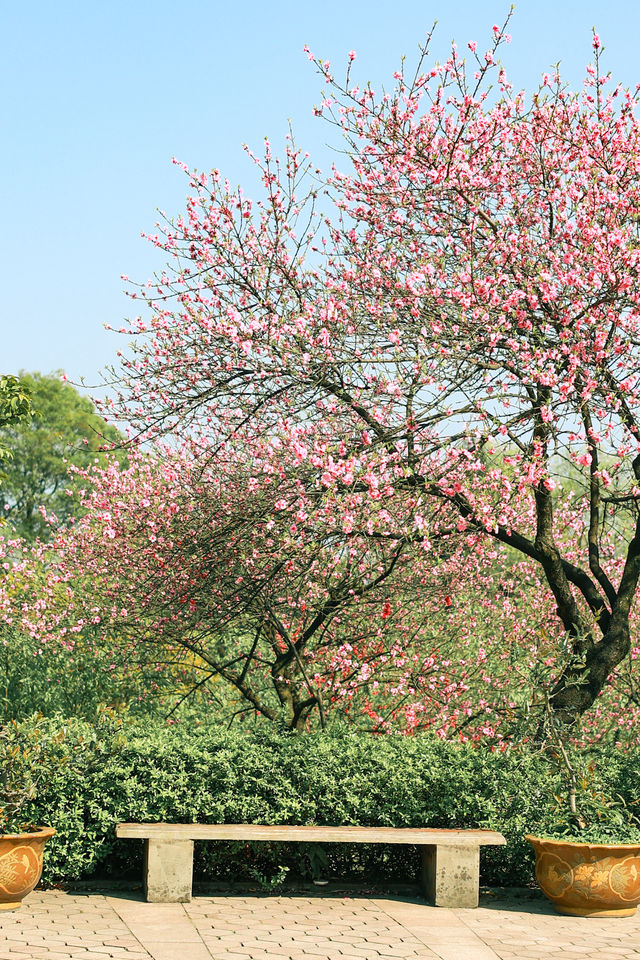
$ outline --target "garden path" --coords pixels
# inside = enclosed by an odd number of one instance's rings
[[[105,960],[110,957],[125,960],[388,960],[545,960],[558,957],[570,960],[640,960],[640,915],[622,920],[588,920],[558,916],[536,891],[484,890],[478,910],[433,908],[411,897],[365,895],[345,896],[334,892],[285,896],[240,895],[197,897],[189,904],[149,904],[135,894],[84,893],[49,890],[33,892],[20,910],[0,915],[0,960]]]

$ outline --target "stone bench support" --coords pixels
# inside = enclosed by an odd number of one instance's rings
[[[478,905],[479,881],[479,846],[484,845],[503,845],[507,842],[501,834],[487,830],[445,830],[425,828],[395,828],[381,827],[264,825],[145,824],[123,823],[116,826],[117,837],[145,839],[145,888],[147,900],[151,902],[187,902],[191,900],[194,841],[202,839],[250,841],[415,844],[420,848],[422,857],[422,886],[427,898],[437,906],[450,907],[474,907]]]
[[[192,894],[194,840],[169,840],[147,839],[145,846],[144,875],[145,895],[148,902],[158,903],[169,902],[190,902]]]
[[[430,844],[421,846],[422,866],[422,874],[421,878],[423,891],[427,899],[437,906],[448,907],[462,907],[473,908],[478,906],[479,898],[479,845],[440,845]]]

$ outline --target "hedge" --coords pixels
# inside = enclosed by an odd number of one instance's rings
[[[57,835],[48,843],[43,878],[45,883],[112,876],[141,878],[143,842],[116,839],[114,829],[118,821],[233,822],[492,828],[505,834],[507,847],[482,849],[481,881],[495,885],[527,884],[533,879],[533,856],[523,834],[546,831],[554,817],[547,797],[562,788],[540,756],[444,742],[428,735],[417,737],[280,733],[265,725],[240,730],[100,725],[95,726],[76,720],[24,720],[22,728],[36,722],[51,738],[64,725],[65,739],[52,745],[50,764],[43,786],[23,815],[31,822],[56,827]],[[311,876],[326,851],[329,874],[347,880],[414,879],[419,866],[414,848],[347,845],[258,844],[205,842],[196,844],[195,881],[231,880],[275,885],[285,876]],[[598,773],[603,788],[636,803],[640,789],[640,751],[603,756]]]

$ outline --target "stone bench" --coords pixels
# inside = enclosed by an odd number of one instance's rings
[[[191,900],[194,840],[297,842],[415,844],[420,848],[422,860],[422,887],[427,898],[437,905],[447,907],[477,907],[479,891],[479,846],[484,845],[503,845],[507,842],[500,833],[484,830],[339,826],[316,826],[229,824],[222,825],[145,823],[121,823],[116,826],[116,835],[121,838],[145,839],[145,863],[144,870],[146,899],[151,902],[187,902]]]

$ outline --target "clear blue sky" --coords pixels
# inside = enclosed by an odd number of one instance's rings
[[[132,310],[119,275],[145,281],[163,262],[161,253],[140,238],[140,231],[153,229],[158,206],[173,216],[183,210],[187,187],[185,175],[170,163],[172,155],[199,169],[217,167],[234,182],[252,184],[252,170],[240,147],[244,141],[257,150],[266,134],[278,148],[290,117],[298,141],[325,168],[331,156],[326,145],[336,134],[311,112],[322,85],[302,50],[304,44],[342,69],[349,50],[357,50],[353,79],[388,85],[403,53],[411,60],[434,19],[439,20],[433,53],[442,59],[453,37],[462,49],[469,40],[488,41],[493,22],[502,22],[510,4],[493,0],[448,0],[319,2],[134,0],[26,2],[3,5],[1,126],[5,144],[0,159],[4,227],[2,231],[2,372],[65,369],[71,379],[92,383],[126,343],[121,336],[103,330],[104,322],[118,326]],[[564,76],[578,86],[590,56],[590,30],[596,24],[605,47],[605,67],[626,85],[640,83],[637,47],[640,30],[640,6],[629,0],[519,0],[510,29],[514,40],[503,57],[514,86],[531,90],[544,70],[560,59]]]

